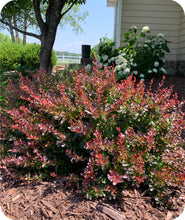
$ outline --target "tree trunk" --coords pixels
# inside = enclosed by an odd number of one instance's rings
[[[27,32],[27,21],[28,19],[26,14],[25,12],[24,21],[24,31]],[[23,44],[25,47],[26,43],[26,34],[23,34]]]
[[[61,13],[63,8],[66,3],[66,0],[51,1],[50,0],[46,11],[45,22],[43,19],[41,13],[40,4],[40,0],[33,0],[33,3],[35,15],[41,32],[40,40],[41,40],[40,64],[40,68],[50,74],[52,70],[51,57],[52,50],[56,35],[57,29],[58,26],[63,15]],[[71,6],[75,3],[77,2],[75,0],[74,2]]]
[[[69,1],[65,0],[52,0],[48,1],[48,6],[46,11],[45,20],[45,22],[43,19],[41,14],[40,1],[41,0],[33,0],[33,3],[35,15],[40,29],[41,34],[40,37],[41,42],[40,63],[40,68],[50,74],[52,70],[51,57],[52,50],[56,35],[58,25],[59,25],[61,18],[79,1],[77,0],[71,1],[71,3],[67,10],[65,10],[62,14],[62,10],[67,2]]]
[[[49,50],[46,42],[48,40],[43,40],[42,42],[41,40],[41,45],[40,60],[40,66],[41,70],[46,71],[49,75],[52,71],[51,56],[51,51]]]
[[[56,34],[57,28],[57,27],[53,25],[54,26],[50,27],[50,31],[43,32],[45,33],[41,35],[41,44],[40,61],[40,68],[45,71],[49,74],[51,74],[52,70],[51,55],[54,42]]]
[[[16,42],[19,43],[20,41],[19,34],[17,30],[15,30],[16,36]],[[17,16],[13,15],[13,20],[15,29],[16,28],[18,28],[17,25],[16,17]]]
[[[12,42],[13,43],[15,43],[14,31],[13,31],[11,18],[8,18],[10,31]]]

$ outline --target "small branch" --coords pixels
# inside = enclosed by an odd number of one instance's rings
[[[98,204],[96,208],[97,208],[97,210],[107,215],[113,219],[116,220],[126,220],[126,217],[125,216],[121,214],[117,211],[108,207],[107,206]]]
[[[13,29],[23,34],[25,34],[29,36],[34,37],[40,40],[41,39],[40,35],[39,35],[29,32],[22,31],[22,30],[13,26],[11,26],[12,28]],[[0,22],[8,26],[10,26],[10,24],[8,22],[4,21],[1,19],[0,18]]]
[[[74,6],[77,2],[77,0],[74,2],[73,2],[69,8],[61,14],[61,18]]]
[[[40,28],[42,34],[43,31],[44,33],[45,25],[45,24],[42,18],[40,8],[40,0],[33,0],[33,5],[36,19]]]

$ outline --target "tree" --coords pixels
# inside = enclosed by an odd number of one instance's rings
[[[34,14],[33,5],[31,1],[23,1],[25,2],[18,0],[16,0],[20,3],[18,4],[19,6],[18,11],[19,11],[17,16],[16,17],[16,18],[18,22],[18,26],[26,33],[23,33],[23,45],[27,44],[26,43],[26,35],[27,29],[28,27],[32,27],[36,24],[36,20]]]
[[[20,43],[20,39],[19,34],[17,30],[18,27],[22,30],[26,32],[28,26],[33,26],[36,22],[35,23],[35,19],[33,19],[34,16],[33,5],[31,1],[24,1],[24,2],[20,0],[16,0],[12,1],[7,4],[4,7],[1,13],[1,18],[4,22],[8,22],[8,24],[7,26],[2,23],[1,28],[2,29],[7,29],[11,32],[10,33],[12,40],[13,44],[15,42]],[[25,46],[26,42],[26,36],[27,35],[23,34],[23,43]],[[17,29],[13,30],[13,28],[14,27]],[[14,32],[15,30],[15,34],[14,36]]]
[[[63,28],[68,24],[73,27],[73,32],[77,34],[82,33],[80,32],[84,32],[79,22],[84,22],[86,18],[89,14],[86,10],[82,15],[82,12],[80,10],[80,6],[78,5],[74,5],[70,11],[66,14],[65,13],[64,19],[62,19],[60,23],[60,27]],[[65,8],[67,9],[67,5]]]
[[[10,24],[7,26],[3,25],[3,27],[1,24],[1,28],[4,29],[8,29],[10,32],[11,38],[13,43],[15,43],[15,41],[20,41],[17,39],[15,39],[13,28],[12,29],[13,23],[13,15],[14,17],[14,23],[15,21],[14,25],[16,26],[15,13],[16,6],[15,2],[10,2],[6,5],[8,5],[8,8],[6,7],[5,6],[1,13],[2,18]],[[18,36],[19,37],[17,33],[16,36]]]
[[[73,7],[74,6],[78,6],[86,3],[86,0],[28,0],[27,2],[32,3],[34,12],[35,14],[36,21],[40,32],[40,34],[32,33],[33,32],[28,32],[12,25],[12,28],[17,31],[23,34],[34,37],[40,40],[41,44],[40,61],[40,68],[47,71],[49,74],[52,70],[51,59],[51,53],[54,43],[58,26],[64,17]],[[24,0],[15,0],[16,4],[20,7],[21,3],[22,5],[26,2]],[[2,18],[1,17],[0,21],[4,24],[9,26],[10,28],[10,23],[6,20]]]

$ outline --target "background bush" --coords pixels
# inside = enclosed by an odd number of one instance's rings
[[[4,36],[1,32],[0,34],[0,79],[1,77],[0,84],[0,97],[1,105],[2,105],[7,102],[6,101],[5,94],[6,92],[4,88],[8,87],[8,78],[12,78],[10,79],[15,82],[18,80],[19,76],[18,72],[20,72],[25,76],[29,76],[31,71],[35,72],[39,67],[39,61],[40,45],[36,44],[29,44],[27,43],[24,47],[22,44],[22,39],[20,43],[21,44],[16,43],[12,43],[12,42],[8,35]],[[52,51],[52,56],[51,58],[53,67],[56,63],[57,58],[54,51]]]
[[[5,69],[10,70],[14,70],[22,65],[22,55],[21,50],[23,46],[20,46],[22,45],[16,43],[14,44],[10,42],[4,42],[0,44],[0,60],[1,66]]]
[[[27,69],[28,70],[34,70],[39,68],[39,57],[41,46],[37,44],[28,44],[28,43],[24,46],[20,44],[14,43],[12,43],[8,41],[2,41],[0,44],[0,61],[1,69],[8,71],[16,70],[20,71],[24,70],[25,73]],[[53,67],[56,63],[56,56],[53,50],[51,58],[52,62]]]
[[[4,33],[0,33],[0,43],[5,42],[11,42],[11,40],[9,36],[7,35],[2,34]]]
[[[110,39],[106,37],[100,39],[100,43],[93,48],[92,47],[91,54],[91,58],[94,59],[95,59],[95,56],[100,59],[99,60],[100,62],[104,62],[105,61],[101,58],[105,55],[106,55],[111,58],[112,57],[114,57],[118,55],[118,53],[114,48],[115,44],[112,39]]]
[[[178,101],[177,96],[172,94],[172,89],[164,89],[160,87],[154,94],[150,89],[146,90],[142,82],[137,84],[132,79],[132,75],[126,80],[118,84],[114,69],[101,69],[98,63],[94,63],[92,71],[88,72],[86,68],[72,74],[72,80],[67,78],[60,82],[53,75],[49,76],[38,74],[29,79],[22,76],[17,85],[11,83],[6,94],[6,105],[2,110],[1,125],[2,123],[1,134],[0,167],[15,178],[49,178],[59,176],[66,176],[70,179],[81,184],[83,192],[86,194],[87,198],[102,197],[114,198],[121,195],[122,191],[128,187],[138,187],[153,198],[155,202],[169,207],[171,205],[168,193],[168,187],[183,184],[185,178],[184,173],[185,162],[181,150],[185,144],[180,135],[185,128],[184,115],[182,108],[183,103]]]

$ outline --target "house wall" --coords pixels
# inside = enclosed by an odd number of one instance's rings
[[[124,44],[117,42],[123,39],[122,34],[128,31],[131,26],[137,26],[140,32],[144,26],[149,26],[151,30],[151,34],[163,33],[166,39],[172,42],[169,45],[171,53],[166,55],[166,59],[167,61],[166,66],[170,75],[185,74],[185,18],[183,10],[177,3],[170,0],[119,0],[118,3],[122,5],[121,22],[120,26],[121,28],[121,32],[116,34],[119,36],[115,36],[116,45],[122,46]],[[176,72],[180,70],[181,74]],[[119,8],[117,4],[117,12]],[[116,19],[120,19],[118,15]]]
[[[177,59],[177,71],[179,75],[184,76],[185,76],[185,15],[183,11],[182,10],[180,15],[179,30],[178,42]]]
[[[180,16],[179,29],[178,44],[178,49],[177,54],[178,52],[177,59],[178,60],[180,60],[185,59],[185,17],[183,12],[182,10]]]

